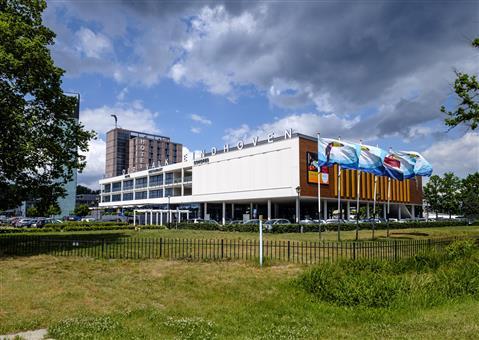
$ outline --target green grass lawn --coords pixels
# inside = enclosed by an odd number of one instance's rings
[[[291,282],[306,268],[298,265],[285,265],[260,268],[250,264],[238,262],[197,263],[156,260],[133,261],[43,256],[0,259],[0,334],[47,327],[59,334],[56,339],[96,338],[101,339],[150,339],[175,338],[208,339],[212,338],[265,339],[322,338],[476,338],[479,333],[479,304],[477,300],[463,299],[435,307],[423,309],[412,306],[401,310],[339,307],[317,301]]]
[[[211,231],[195,230],[177,230],[173,228],[165,230],[149,230],[145,229],[138,231],[131,230],[125,231],[99,231],[77,232],[47,233],[30,233],[36,235],[49,235],[54,234],[58,235],[87,234],[116,234],[120,233],[124,235],[137,238],[160,237],[172,238],[217,239],[249,239],[253,240],[258,239],[258,233],[236,232]],[[461,236],[474,236],[479,235],[479,226],[463,226],[459,227],[445,227],[429,228],[407,229],[390,229],[390,237],[396,239],[422,239]],[[313,232],[307,233],[288,233],[280,234],[264,233],[264,239],[269,240],[314,241],[319,241],[320,237],[319,233]],[[324,241],[337,241],[337,233],[331,231],[321,233]],[[359,240],[371,240],[372,234],[371,230],[367,229],[362,229],[359,234]],[[341,231],[341,240],[355,240],[355,231]],[[383,240],[386,236],[386,230],[375,230],[375,237]]]

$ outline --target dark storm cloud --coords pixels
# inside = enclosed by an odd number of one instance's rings
[[[201,84],[211,92],[233,97],[241,93],[237,89],[243,85],[252,85],[267,96],[273,104],[285,107],[298,107],[315,104],[319,112],[326,111],[342,114],[352,114],[367,107],[378,107],[378,113],[359,122],[355,127],[367,129],[379,136],[397,132],[408,135],[412,126],[426,123],[439,117],[437,109],[448,95],[454,67],[461,68],[466,66],[474,52],[466,46],[477,33],[478,4],[473,2],[275,2],[228,1],[224,2],[157,1],[87,2],[78,1],[66,6],[68,12],[87,22],[94,22],[102,27],[102,32],[113,39],[121,36],[129,47],[132,55],[118,61],[119,67],[131,60],[137,60],[136,64],[128,65],[133,71],[129,74],[115,73],[118,81],[141,82],[149,86],[157,83],[163,77],[172,77],[175,81],[189,86]],[[112,69],[127,69],[111,67],[97,71],[113,73]]]

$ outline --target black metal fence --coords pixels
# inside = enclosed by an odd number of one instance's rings
[[[186,260],[256,260],[259,256],[259,242],[255,240],[205,239],[140,238],[116,238],[86,239],[21,236],[0,237],[0,256],[4,257],[15,256],[28,256],[42,254],[57,256],[75,256],[114,259],[152,259],[156,258]],[[276,262],[289,262],[307,264],[311,264],[349,259],[382,259],[395,260],[442,248],[459,238],[448,238],[446,239],[411,240],[340,242],[277,241],[267,240],[263,241],[263,253],[264,259]]]

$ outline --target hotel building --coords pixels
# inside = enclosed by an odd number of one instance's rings
[[[106,139],[106,152],[105,175],[107,177],[117,176],[126,173],[144,170],[155,164],[168,162],[170,164],[182,161],[182,144],[171,142],[169,137],[127,130],[119,128],[115,128],[107,132]]]
[[[152,167],[144,170],[100,180],[101,188],[101,198],[100,207],[109,208],[152,209],[157,211],[161,209],[189,211],[189,218],[196,217],[216,220],[221,223],[230,220],[242,220],[257,217],[262,214],[265,219],[278,218],[287,218],[293,221],[306,218],[318,219],[318,177],[317,170],[311,163],[317,156],[317,139],[287,130],[280,136],[268,135],[263,141],[257,137],[250,141],[240,141],[202,152],[201,156],[193,158],[191,154],[183,155],[183,162]],[[409,218],[417,216],[422,205],[422,186],[421,177],[404,181],[391,180],[390,217]],[[329,218],[338,213],[338,167],[321,168],[321,218]],[[342,170],[340,183],[341,206],[340,213],[343,218],[349,218],[351,212],[356,206],[357,182],[357,171]],[[369,207],[368,211],[372,211],[375,176],[361,172],[359,196],[361,207]],[[381,213],[381,217],[386,215],[387,190],[388,181],[387,177],[377,177],[377,200],[376,207]]]

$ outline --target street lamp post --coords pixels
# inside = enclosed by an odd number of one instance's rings
[[[297,197],[297,209],[296,214],[297,212],[296,222],[299,223],[300,221],[300,194],[301,190],[300,186],[298,186],[296,187]]]

